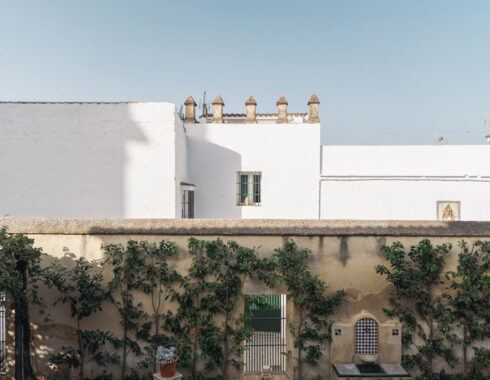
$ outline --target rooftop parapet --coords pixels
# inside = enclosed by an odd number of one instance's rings
[[[314,93],[308,100],[309,112],[288,112],[287,108],[288,102],[285,96],[282,94],[276,102],[278,109],[278,113],[257,113],[257,102],[251,94],[245,102],[246,109],[246,113],[224,113],[224,102],[221,96],[218,94],[212,103],[213,107],[213,114],[209,113],[204,100],[202,109],[203,113],[196,122],[196,103],[190,95],[184,104],[186,110],[185,117],[182,117],[185,123],[206,123],[221,124],[225,123],[236,124],[258,124],[277,123],[281,124],[316,123],[320,123],[319,112],[319,107],[320,101]]]

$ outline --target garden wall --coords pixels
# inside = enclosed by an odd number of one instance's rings
[[[334,318],[336,322],[348,321],[354,315],[365,311],[372,314],[383,324],[389,319],[381,309],[388,306],[388,298],[391,288],[385,278],[375,273],[375,265],[386,263],[380,251],[381,247],[400,240],[406,248],[428,237],[433,244],[451,243],[453,247],[446,262],[448,269],[457,267],[458,241],[490,240],[490,222],[355,221],[281,220],[196,220],[104,219],[0,218],[0,226],[6,226],[10,233],[25,233],[35,240],[35,246],[41,247],[48,256],[44,259],[46,263],[54,257],[63,257],[67,251],[90,260],[102,259],[101,243],[126,243],[129,239],[150,241],[171,240],[178,245],[178,254],[174,261],[181,270],[186,270],[191,262],[186,250],[188,238],[234,240],[245,247],[256,247],[260,257],[268,257],[288,239],[293,239],[300,248],[309,248],[312,252],[310,269],[326,282],[331,291],[345,289],[348,301],[338,308]],[[47,357],[64,344],[73,344],[74,323],[65,304],[49,310],[53,321],[45,325],[41,316],[34,316],[37,356],[34,364],[43,373],[47,373]],[[114,307],[108,307],[85,322],[84,328],[99,328],[120,334],[119,317]],[[272,290],[257,282],[248,281],[245,287],[245,294],[285,292],[279,288]],[[328,360],[329,348],[327,344],[319,367],[311,370],[311,374],[321,374],[323,379],[331,373]],[[55,299],[55,293],[42,289],[43,295],[49,306]],[[288,302],[288,323],[295,316],[294,310]],[[292,376],[292,361],[287,359],[287,373]],[[9,331],[9,354],[12,355],[12,331]],[[140,301],[147,305],[149,301],[143,296]],[[287,337],[288,347],[292,349],[291,338]]]

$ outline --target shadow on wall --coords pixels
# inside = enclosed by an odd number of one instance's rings
[[[133,120],[129,111],[130,104],[126,103],[102,104],[98,103],[77,103],[73,104],[59,103],[29,103],[25,104],[5,103],[0,105],[0,177],[2,181],[0,188],[0,215],[19,216],[84,217],[124,217],[125,181],[124,176],[127,157],[125,150],[126,144],[131,141],[142,142],[146,141],[136,121]]]
[[[240,207],[236,205],[237,187],[237,172],[241,170],[241,155],[236,152],[206,141],[202,138],[199,139],[189,136],[188,142],[189,146],[189,156],[188,167],[190,180],[196,185],[195,202],[195,218],[241,218],[242,213]]]

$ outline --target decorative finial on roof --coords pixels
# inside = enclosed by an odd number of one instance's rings
[[[196,106],[197,104],[194,100],[192,96],[189,96],[186,100],[184,104],[184,105],[188,106],[186,105],[192,105]]]
[[[218,94],[216,98],[212,101],[213,107],[213,118],[212,122],[214,123],[218,123],[219,124],[224,123],[223,116],[223,110],[224,102],[219,94]]]
[[[257,104],[253,96],[251,94],[247,100],[246,99],[245,105],[257,105]]]
[[[214,99],[212,103],[213,105],[220,104],[224,106],[224,102],[219,94],[218,94],[215,99]]]
[[[186,100],[184,104],[185,106],[185,116],[184,123],[196,123],[195,112],[196,103],[192,97],[193,96],[189,96]]]
[[[276,104],[278,107],[278,117],[276,123],[286,123],[288,122],[287,115],[287,107],[288,103],[284,95],[281,95],[279,99],[277,100]]]
[[[310,98],[308,102],[309,108],[309,112],[308,123],[318,123],[320,122],[318,105],[319,106],[320,102],[316,94],[313,94]]]
[[[316,94],[312,94],[308,102],[308,105],[313,104],[320,104],[320,102]]]
[[[255,100],[251,94],[248,99],[247,99],[245,103],[247,112],[245,120],[245,123],[251,124],[255,124],[257,123],[256,116],[256,106],[257,104]]]
[[[288,105],[288,102],[284,95],[281,95],[279,99],[277,100],[276,104],[278,107],[281,103],[282,104]]]

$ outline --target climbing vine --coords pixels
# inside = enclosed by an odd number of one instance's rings
[[[191,240],[190,245],[199,249],[204,249],[209,260],[211,279],[210,288],[214,295],[214,299],[209,303],[213,305],[210,309],[214,314],[216,318],[222,317],[224,321],[218,331],[218,338],[221,342],[221,375],[223,379],[229,379],[229,365],[231,364],[238,369],[242,368],[242,356],[244,349],[243,342],[249,340],[252,334],[252,330],[247,322],[249,317],[245,312],[237,313],[237,310],[245,281],[249,277],[258,277],[271,285],[271,279],[267,270],[270,266],[270,262],[258,259],[255,250],[241,246],[232,241],[225,244],[221,239],[207,242]]]
[[[102,304],[108,295],[103,285],[103,276],[100,266],[96,263],[91,263],[83,258],[76,259],[71,267],[64,265],[66,261],[73,259],[73,255],[66,252],[64,261],[56,259],[44,270],[44,282],[50,288],[55,288],[60,294],[54,305],[63,304],[68,304],[70,311],[71,317],[75,319],[76,326],[75,335],[77,346],[63,346],[61,351],[51,356],[50,361],[56,365],[64,365],[70,369],[78,369],[78,379],[83,380],[87,378],[85,368],[89,359],[94,361],[100,366],[105,366],[119,362],[119,357],[114,351],[119,345],[118,340],[111,334],[100,329],[88,330],[83,328],[83,322],[97,312],[102,311]],[[107,378],[109,374],[105,371],[97,378]],[[110,344],[111,350],[105,350],[106,344]]]
[[[206,254],[202,243],[194,239],[190,239],[188,246],[192,261],[188,274],[182,277],[181,292],[174,291],[172,299],[178,303],[178,308],[175,315],[170,311],[166,314],[165,323],[166,330],[171,333],[177,342],[179,357],[179,365],[190,368],[192,380],[205,378],[204,372],[198,368],[198,363],[201,358],[204,363],[204,370],[209,372],[218,366],[222,359],[216,354],[219,350],[219,342],[213,337],[217,334],[218,328],[212,318],[213,307],[212,303],[213,297],[211,286],[207,279],[211,269],[209,258]]]
[[[332,323],[330,319],[335,309],[344,300],[344,291],[340,290],[331,295],[327,295],[327,286],[324,282],[310,272],[308,263],[311,256],[311,251],[304,249],[299,249],[292,240],[286,242],[282,248],[276,250],[274,256],[280,281],[286,285],[288,297],[292,300],[297,316],[296,320],[288,325],[294,340],[294,346],[297,350],[296,365],[297,380],[303,380],[304,364],[313,365],[317,364],[322,355],[320,344],[331,340],[330,327]]]
[[[404,365],[408,368],[418,367],[426,379],[438,378],[434,370],[435,358],[440,357],[452,368],[458,363],[452,346],[445,337],[451,329],[450,320],[450,314],[443,302],[443,297],[436,294],[436,289],[442,282],[443,267],[447,256],[451,248],[451,244],[445,244],[433,246],[428,239],[424,239],[416,245],[412,246],[407,254],[403,245],[399,242],[395,242],[389,247],[383,247],[383,255],[390,263],[391,269],[379,264],[376,268],[376,272],[387,277],[388,281],[394,285],[394,290],[389,298],[390,308],[384,308],[385,313],[390,316],[397,316],[404,325],[402,340],[405,348],[412,347],[416,353],[404,354],[402,360]],[[416,344],[413,334],[416,334],[423,344]],[[421,320],[425,322],[426,328],[417,322]]]
[[[167,304],[172,294],[172,286],[177,286],[181,280],[181,277],[177,271],[175,265],[169,265],[167,260],[176,254],[177,249],[175,243],[165,240],[163,240],[158,243],[151,243],[143,241],[139,243],[143,260],[141,267],[139,268],[143,282],[142,287],[143,292],[151,297],[151,311],[152,309],[151,321],[143,324],[140,336],[151,344],[146,347],[147,355],[147,359],[152,361],[153,373],[157,371],[155,356],[158,345],[167,345],[171,343],[168,336],[162,333],[161,329],[161,325],[164,318]],[[145,367],[149,364],[145,362]]]
[[[458,256],[458,263],[456,271],[450,271],[446,273],[446,278],[451,281],[448,288],[450,293],[445,294],[451,308],[451,322],[454,326],[462,331],[462,336],[455,333],[449,335],[453,342],[462,346],[463,375],[467,377],[470,367],[468,349],[472,344],[490,338],[490,276],[488,272],[490,261],[490,242],[477,241],[471,247],[463,240],[460,244],[461,251]],[[482,372],[477,370],[478,366],[472,365],[471,370],[471,378],[483,376]],[[485,351],[479,350],[476,357],[481,359]]]
[[[110,301],[116,306],[121,319],[120,322],[123,332],[120,345],[121,349],[121,356],[120,379],[137,378],[137,373],[135,368],[131,368],[128,374],[128,359],[130,355],[139,356],[143,354],[139,341],[141,331],[141,323],[148,317],[144,310],[141,302],[135,301],[135,291],[143,291],[145,285],[144,278],[140,270],[145,267],[145,253],[138,241],[130,240],[126,245],[120,244],[107,244],[102,246],[105,256],[103,265],[108,265],[112,270],[113,277],[108,284]]]
[[[182,278],[182,291],[173,295],[179,306],[175,315],[168,313],[166,320],[166,327],[179,343],[179,352],[188,354],[183,359],[184,364],[190,367],[191,379],[230,379],[229,367],[242,368],[243,343],[251,337],[252,331],[248,322],[248,313],[237,311],[243,292],[243,287],[247,278],[256,278],[272,286],[274,282],[273,265],[271,259],[259,259],[254,249],[244,247],[232,241],[225,243],[220,239],[209,241],[190,239],[188,245],[192,261],[188,274]],[[202,361],[202,368],[197,365]]]
[[[42,250],[33,246],[34,241],[23,234],[8,234],[7,228],[0,228],[0,288],[12,302],[12,307],[15,311],[15,378],[36,379],[31,362],[31,348],[33,341],[30,323],[29,304],[40,307],[39,313],[44,315],[43,303],[38,293],[38,284],[41,278],[42,271],[40,265]]]

